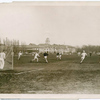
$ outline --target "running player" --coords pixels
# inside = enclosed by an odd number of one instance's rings
[[[3,69],[4,67],[6,55],[3,49],[3,52],[0,53],[0,69]]]
[[[59,51],[56,55],[57,61],[59,58]]]
[[[47,56],[48,58],[48,53],[46,51],[44,54],[44,58],[46,62],[47,63],[48,63]]]
[[[39,59],[39,56],[40,58],[39,53],[36,52],[34,58],[33,60],[32,58],[32,62],[35,60],[37,60],[38,63]]]
[[[81,60],[80,64],[81,64],[87,55],[87,54],[84,49],[81,55]]]
[[[59,53],[59,58],[61,61],[62,57],[62,53]]]
[[[58,61],[59,58],[61,61],[62,53],[57,53],[56,57]]]
[[[22,53],[21,50],[18,54],[18,60],[20,60],[21,55],[22,57]]]

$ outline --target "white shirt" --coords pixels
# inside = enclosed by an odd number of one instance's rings
[[[81,55],[84,59],[86,55],[87,57],[87,53],[82,53]]]
[[[39,57],[39,54],[37,52],[35,55],[35,58]]]
[[[5,59],[5,55],[6,56],[4,52],[1,52],[0,54],[0,58],[1,58]]]
[[[23,54],[20,52],[17,54],[20,56]]]

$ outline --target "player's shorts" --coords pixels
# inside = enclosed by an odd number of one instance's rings
[[[3,69],[4,67],[4,59],[2,58],[0,58],[0,69]]]
[[[44,56],[45,59],[47,59],[47,56]]]
[[[86,59],[84,58],[86,57],[81,57],[82,60]]]
[[[61,58],[61,55],[58,56]]]
[[[34,57],[34,59],[38,59],[38,57]]]

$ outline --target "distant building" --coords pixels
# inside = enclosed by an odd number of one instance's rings
[[[51,45],[50,43],[50,39],[48,38],[46,38],[46,40],[44,44],[39,44],[37,45],[33,43],[29,43],[31,44],[24,46],[26,45],[23,45],[19,46],[19,50],[23,49],[22,50],[22,51],[26,50],[28,52],[36,52],[45,53],[43,52],[55,53],[59,52],[63,54],[67,54],[76,52],[76,49],[74,47],[65,45],[61,45],[55,44]]]
[[[76,49],[75,48],[70,46],[62,45],[52,44],[54,45],[46,44],[32,45],[33,44],[29,45],[31,44],[27,45],[27,47],[26,47],[29,52],[30,50],[33,51],[37,50],[38,51],[41,53],[46,52],[44,51],[51,53],[55,53],[59,52],[63,54],[66,53],[66,54],[70,52],[71,53],[77,52],[76,51]]]
[[[36,44],[32,43],[28,44],[32,46],[36,46]]]

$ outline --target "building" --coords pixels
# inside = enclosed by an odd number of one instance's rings
[[[36,45],[37,44],[31,43],[28,45],[23,45],[17,46],[19,47],[15,50],[18,52],[20,50],[24,52],[29,52],[27,53],[33,52],[37,52],[42,53],[47,52],[51,53],[55,53],[59,52],[63,54],[73,53],[77,51],[76,50],[75,47],[70,46],[66,45],[62,45],[58,44],[60,45],[56,44],[51,45],[50,43],[50,39],[48,38],[47,37],[45,43]]]

